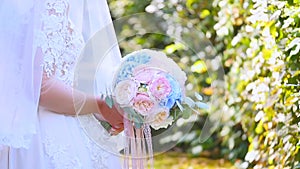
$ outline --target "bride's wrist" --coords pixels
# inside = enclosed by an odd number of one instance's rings
[[[98,102],[98,98],[97,98],[94,96],[86,96],[86,98],[83,104],[83,105],[82,109],[81,109],[79,114],[84,115],[84,114],[97,113],[99,112]]]
[[[104,120],[103,116],[101,111],[104,104],[106,104],[104,100],[103,100],[99,97],[96,98],[97,107],[97,111],[93,113],[95,117],[99,120]]]
[[[102,99],[100,98],[102,97],[96,97],[96,100],[98,108],[99,109],[102,107],[105,101]]]

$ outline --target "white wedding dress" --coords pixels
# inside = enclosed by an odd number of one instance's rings
[[[39,107],[38,114],[38,122],[36,125],[36,133],[32,138],[28,149],[22,148],[11,148],[9,151],[8,161],[9,169],[117,169],[121,168],[121,160],[119,156],[109,151],[96,143],[89,137],[76,117],[62,115],[49,111],[42,107]],[[68,11],[71,4],[66,0],[46,0],[45,4],[45,10],[42,15],[42,28],[38,33],[38,45],[42,50],[44,58],[43,61],[43,69],[45,74],[49,77],[54,77],[62,81],[67,85],[72,86],[74,82],[74,70],[76,63],[81,51],[85,44],[83,36],[77,29],[68,16]],[[103,138],[108,137],[105,130],[98,125],[96,128],[100,139],[102,134],[106,134]],[[88,116],[85,120],[89,120]]]

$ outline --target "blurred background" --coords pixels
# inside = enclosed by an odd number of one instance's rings
[[[289,168],[293,169],[300,168],[300,122],[300,85],[300,0],[167,0],[108,0],[112,16],[115,21],[115,26],[122,55],[144,48],[158,49],[163,51],[178,63],[178,65],[188,74],[187,93],[199,92],[210,106],[210,110],[201,110],[189,133],[174,133],[170,140],[179,142],[175,147],[162,154],[155,156],[155,168],[182,169],[219,168],[265,168],[276,169]]]

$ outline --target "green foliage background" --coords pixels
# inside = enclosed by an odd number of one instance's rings
[[[159,19],[163,18],[164,22],[150,22],[146,19],[133,19],[115,28],[121,40],[120,45],[123,55],[142,48],[156,48],[164,51],[175,60],[188,74],[188,92],[200,91],[206,101],[219,104],[212,104],[211,111],[202,112],[192,130],[174,150],[186,151],[194,156],[208,156],[212,158],[224,157],[230,160],[240,168],[300,168],[300,154],[299,150],[300,144],[300,105],[300,86],[300,0],[214,0],[210,1],[204,0],[171,0],[167,1],[157,0],[109,0],[109,5],[114,19],[143,12],[152,14]],[[201,48],[193,50],[173,36],[181,36],[186,33],[184,28],[193,28],[209,41],[213,49]],[[216,73],[208,74],[209,64],[205,59],[208,55],[220,57],[224,71],[224,76],[220,79]],[[205,120],[210,121],[211,137],[203,143],[199,140]],[[154,25],[164,30],[168,34],[157,34],[145,33],[145,25]],[[213,87],[213,82],[219,82],[222,81],[222,87]],[[188,37],[192,44],[194,35],[184,37]],[[196,43],[192,48],[198,48]],[[216,119],[221,119],[219,124]],[[197,55],[194,51],[200,51]]]

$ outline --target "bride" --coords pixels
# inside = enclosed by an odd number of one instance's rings
[[[75,89],[77,83],[74,72],[79,61],[79,57],[84,46],[92,36],[102,29],[108,38],[103,38],[101,44],[97,47],[108,49],[107,45],[116,43],[108,7],[106,1],[101,0],[1,0],[0,7],[1,36],[0,41],[1,58],[0,65],[0,107],[0,169],[21,169],[115,169],[121,168],[119,157],[115,154],[99,145],[90,138],[75,115],[91,117],[92,113],[97,113],[97,118],[109,122],[112,127],[109,134],[116,135],[123,130],[123,116],[114,108],[110,109],[100,97],[96,97],[90,93]],[[99,71],[97,75],[97,82],[102,82],[98,88],[103,91],[110,77],[107,72]],[[108,54],[113,61],[102,64],[113,68],[112,63],[120,61],[120,54],[116,45]],[[101,126],[98,132],[105,137],[110,137]],[[115,148],[115,143],[102,142],[112,149]]]

